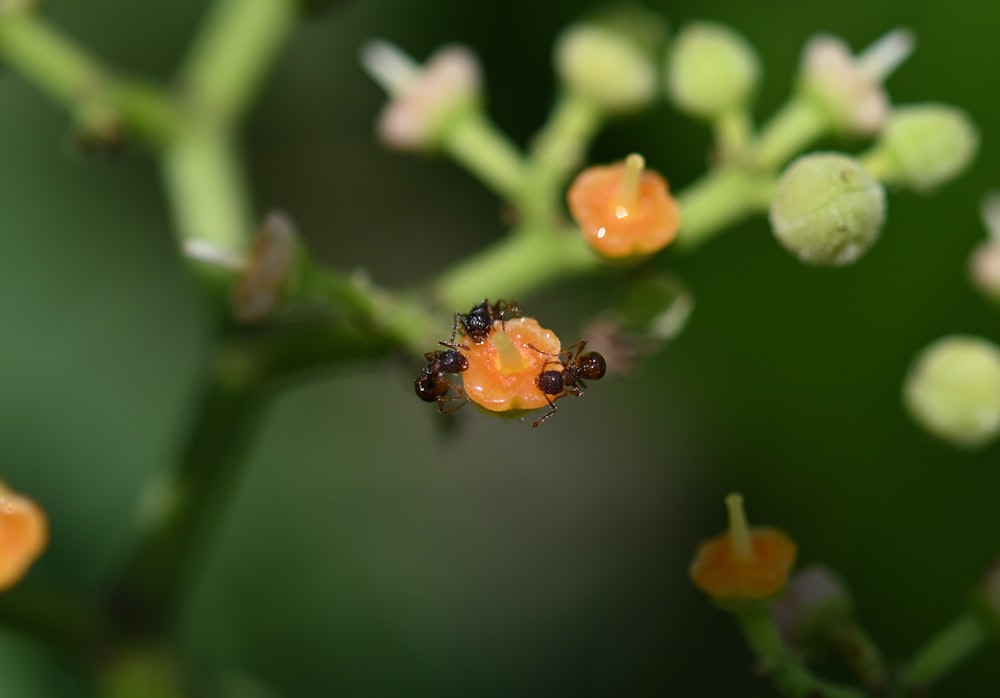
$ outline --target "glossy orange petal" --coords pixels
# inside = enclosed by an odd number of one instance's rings
[[[763,528],[751,528],[750,535],[752,554],[745,556],[737,555],[732,537],[728,532],[702,543],[690,568],[691,578],[697,587],[718,601],[735,600],[762,600],[774,595],[783,588],[796,557],[796,545],[785,533],[777,529]]]
[[[609,258],[622,258],[652,254],[668,245],[675,238],[680,222],[679,206],[669,192],[666,180],[657,172],[646,169],[638,173],[637,188],[629,195],[623,195],[623,184],[628,169],[624,161],[613,165],[589,167],[576,178],[568,191],[567,200],[571,215],[580,227],[587,241],[598,253]]]
[[[34,502],[11,491],[0,483],[0,591],[10,588],[21,579],[46,546],[48,539],[48,528],[46,516],[41,508]]]
[[[547,405],[546,397],[536,384],[537,377],[543,370],[562,370],[562,366],[555,357],[561,349],[560,339],[552,331],[541,327],[535,319],[523,317],[495,323],[488,339],[480,344],[471,344],[461,352],[469,359],[469,367],[462,375],[465,392],[469,399],[487,410],[498,412],[535,409]]]

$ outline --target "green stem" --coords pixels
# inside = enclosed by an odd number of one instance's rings
[[[870,637],[855,622],[847,621],[832,629],[830,633],[830,640],[837,651],[851,670],[859,679],[865,687],[874,692],[884,692],[889,683],[889,676],[881,652]]]
[[[714,124],[715,137],[722,163],[730,163],[739,159],[749,143],[753,130],[752,120],[748,111],[741,107],[727,111],[717,118]]]
[[[602,112],[594,102],[573,92],[562,92],[544,128],[535,137],[531,151],[531,185],[525,190],[525,207],[532,220],[542,223],[551,220],[559,210],[561,189],[572,172],[582,162],[588,146],[602,122]]]
[[[432,286],[434,295],[443,306],[450,309],[463,310],[484,298],[503,298],[514,299],[526,296],[557,281],[596,271],[601,265],[599,258],[587,245],[577,229],[546,231],[526,228],[517,230],[442,274]]]
[[[160,146],[170,140],[178,125],[178,115],[167,96],[154,87],[140,83],[117,80],[111,77],[98,62],[79,47],[30,14],[0,14],[0,52],[7,63],[56,101],[71,109],[81,118],[89,114],[100,113],[127,126],[151,145]]]
[[[125,563],[110,597],[112,611],[122,625],[140,632],[157,632],[169,616],[179,580],[187,569],[184,565],[196,532],[202,528],[206,504],[214,493],[220,480],[238,461],[238,445],[256,406],[252,393],[259,377],[260,367],[253,356],[237,344],[220,345],[206,375],[187,439],[176,470],[153,482],[141,502],[137,531],[138,543]]]
[[[216,0],[179,74],[179,84],[186,99],[197,111],[201,120],[220,125],[233,124],[245,110],[287,36],[294,26],[298,4],[295,0]]]
[[[227,133],[210,128],[189,127],[185,129],[164,153],[162,163],[165,184],[180,239],[185,242],[209,243],[221,251],[237,258],[246,251],[254,226],[250,210],[244,173],[235,148]]]
[[[751,147],[751,160],[756,168],[765,171],[779,168],[793,156],[801,151],[828,131],[830,127],[830,121],[812,101],[801,95],[796,95],[771,118]]]
[[[903,673],[903,682],[910,687],[924,687],[939,679],[981,647],[992,636],[992,629],[984,621],[979,613],[971,610],[960,616],[928,642],[917,654]]]
[[[525,165],[519,151],[495,125],[480,110],[470,110],[459,118],[448,128],[442,145],[444,151],[504,199],[511,202],[519,202],[525,187]]]
[[[714,170],[697,182],[678,193],[678,200],[681,211],[681,225],[676,243],[679,248],[689,250],[709,240],[728,226],[748,215],[767,209],[775,184],[774,180],[735,166],[725,166]]]
[[[354,326],[374,339],[380,337],[394,346],[401,346],[418,355],[435,343],[436,329],[434,316],[419,299],[405,293],[393,293],[376,287],[365,277],[360,275],[348,276],[310,264],[300,296],[304,302],[318,301],[324,309],[330,309],[337,317]]]
[[[794,698],[864,698],[864,694],[852,688],[840,686],[819,679],[813,675],[790,654],[785,647],[767,609],[756,609],[736,613],[737,617],[749,646],[758,659],[763,670],[781,692]]]

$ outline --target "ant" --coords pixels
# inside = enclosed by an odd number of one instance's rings
[[[597,380],[603,377],[606,371],[606,362],[601,354],[593,351],[583,353],[587,340],[581,340],[556,354],[543,351],[530,344],[528,346],[538,352],[555,358],[546,361],[541,372],[537,377],[535,382],[546,398],[551,410],[532,423],[532,428],[536,428],[558,411],[555,401],[571,393],[581,397],[586,386],[583,379]],[[562,370],[545,370],[545,366],[560,362]]]
[[[446,378],[446,374],[453,374],[462,372],[468,369],[468,358],[461,353],[455,348],[448,348],[444,350],[428,352],[424,355],[428,363],[415,381],[415,391],[418,397],[427,402],[437,401],[439,410],[442,414],[453,412],[465,405],[466,397],[463,388],[453,384]],[[458,406],[446,408],[445,404],[456,400],[464,400]],[[458,394],[453,396],[448,394],[451,388],[455,388]],[[442,342],[442,346],[463,346],[461,345],[448,345]]]
[[[455,336],[460,326],[463,335],[467,336],[474,344],[481,344],[486,340],[492,330],[494,322],[498,319],[503,323],[507,318],[507,312],[512,318],[520,317],[520,311],[517,302],[510,303],[501,299],[491,306],[488,299],[484,299],[467,313],[455,312],[452,335],[449,343],[441,343],[445,346],[455,348]]]

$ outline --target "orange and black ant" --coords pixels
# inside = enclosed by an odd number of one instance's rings
[[[474,344],[481,344],[488,338],[496,320],[503,322],[508,318],[508,313],[512,318],[521,317],[517,302],[510,303],[501,299],[491,306],[488,299],[484,299],[467,313],[455,312],[452,335],[450,343],[442,343],[446,346],[454,346],[454,342],[457,331],[461,328],[462,334],[470,339]]]
[[[532,423],[532,429],[537,427],[558,411],[555,401],[569,394],[581,396],[586,385],[583,379],[597,380],[603,377],[606,371],[606,362],[601,354],[593,351],[583,352],[587,340],[581,340],[556,354],[543,351],[529,344],[530,348],[554,358],[547,360],[535,381],[538,387],[546,397],[550,410]],[[557,363],[562,364],[562,370],[545,370],[546,366]]]
[[[455,348],[463,345],[449,345],[442,342],[441,344],[450,348],[425,353],[425,358],[428,362],[415,381],[415,391],[418,397],[427,402],[437,402],[439,410],[442,414],[454,412],[465,404],[466,396],[462,387],[453,384],[446,378],[446,374],[455,374],[467,370],[469,365],[468,358]],[[456,400],[463,400],[455,407],[445,405]],[[453,387],[457,391],[457,396],[448,394]]]

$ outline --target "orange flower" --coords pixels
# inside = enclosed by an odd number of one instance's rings
[[[783,588],[796,556],[796,544],[781,530],[766,528],[749,528],[743,509],[742,496],[732,493],[726,499],[729,516],[729,529],[726,533],[702,543],[690,568],[691,577],[696,586],[718,602],[759,601],[769,599]]]
[[[490,411],[531,410],[548,405],[546,397],[535,381],[543,370],[561,370],[561,363],[552,360],[552,355],[557,355],[561,349],[560,340],[553,332],[541,327],[534,318],[522,317],[504,321],[497,320],[487,340],[479,344],[471,343],[460,350],[469,359],[469,367],[462,374],[465,393],[470,400]]]
[[[610,165],[589,167],[578,176],[568,190],[567,199],[571,214],[581,228],[586,240],[598,253],[608,258],[623,258],[653,254],[674,240],[679,226],[680,218],[678,203],[670,196],[666,180],[657,172],[645,169],[644,159],[639,154],[631,154],[622,162]]]
[[[16,494],[0,483],[0,591],[8,589],[20,580],[47,544],[48,534],[47,520],[41,508],[31,500]]]

